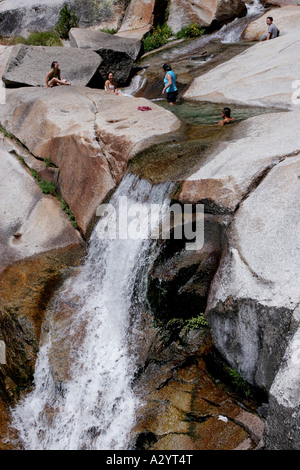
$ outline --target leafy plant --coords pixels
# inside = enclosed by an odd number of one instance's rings
[[[192,330],[203,328],[207,328],[208,324],[206,319],[203,313],[200,313],[197,317],[193,317],[189,319],[178,318],[174,318],[168,321],[168,322],[167,326],[173,328],[177,329],[178,328],[182,329],[183,327],[184,332],[187,333]]]
[[[246,398],[250,398],[252,394],[252,391],[250,386],[240,375],[237,370],[230,368],[232,367],[226,366],[225,369],[231,381],[233,386],[237,389],[239,393],[243,394]]]
[[[147,34],[144,38],[143,41],[144,51],[147,52],[152,51],[150,50],[156,49],[167,43],[169,38],[172,37],[172,31],[170,27],[166,24],[165,23],[162,27],[159,25],[155,28],[154,28],[152,32]]]
[[[188,38],[198,37],[204,34],[205,30],[202,26],[195,23],[193,23],[181,29],[180,31],[176,33],[176,37],[177,39]]]
[[[191,331],[189,330],[199,329],[204,327],[208,327],[208,323],[203,313],[201,313],[196,317],[194,317],[190,319],[185,322],[184,330],[187,332]]]
[[[78,26],[78,20],[75,12],[70,10],[67,4],[64,4],[64,5],[60,11],[60,19],[55,29],[61,39],[68,39],[68,37],[70,29]]]
[[[54,185],[50,182],[42,179],[38,183],[40,188],[44,194],[48,194],[55,195],[56,189]]]

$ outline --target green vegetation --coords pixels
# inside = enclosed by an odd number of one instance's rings
[[[78,228],[78,226],[75,220],[75,218],[71,211],[69,207],[62,197],[58,195],[56,191],[56,187],[50,182],[40,178],[36,170],[32,169],[30,169],[31,174],[36,180],[40,188],[44,194],[50,194],[55,197],[57,198],[57,199],[60,203],[62,209],[69,217],[69,219],[72,225],[76,228]]]
[[[13,138],[12,134],[8,133],[0,124],[0,132],[2,132],[6,137]]]
[[[75,220],[75,218],[71,211],[69,207],[62,197],[58,196],[56,196],[59,201],[61,205],[62,210],[69,216],[69,219],[72,225],[76,228],[78,228],[78,226]]]
[[[189,38],[199,37],[200,36],[204,34],[205,30],[202,26],[195,23],[192,24],[187,26],[181,29],[176,35],[176,39]]]
[[[36,33],[31,33],[29,37],[23,42],[27,45],[40,46],[63,46],[62,42],[60,38],[57,33],[53,32],[34,32]]]
[[[72,225],[77,229],[79,228],[75,220],[75,218],[67,204],[62,197],[57,194],[56,187],[50,182],[46,180],[40,178],[37,171],[27,165],[24,159],[21,155],[16,155],[16,156],[20,162],[24,165],[29,169],[32,176],[37,182],[40,188],[44,194],[50,194],[56,198],[60,202],[62,210],[67,214]],[[10,138],[16,140],[13,135],[9,133],[0,125],[0,130],[5,136]],[[56,167],[51,161],[50,156],[44,160],[46,167]]]
[[[187,333],[192,330],[203,328],[207,328],[208,324],[206,319],[203,313],[201,313],[197,316],[189,319],[178,318],[174,318],[168,321],[167,326],[167,327],[184,329],[182,330],[186,333]]]
[[[45,162],[46,167],[51,167],[56,168],[56,165],[52,163],[51,159],[52,158],[48,157],[44,159],[44,164]]]
[[[147,52],[152,51],[150,50],[156,49],[166,44],[167,43],[169,38],[172,37],[172,31],[170,27],[166,24],[165,23],[162,27],[159,25],[150,33],[149,33],[144,37],[143,41],[144,51]]]
[[[200,313],[198,316],[185,321],[184,329],[187,333],[188,332],[191,330],[197,329],[204,328],[208,327],[208,323],[203,313]]]
[[[55,29],[60,38],[64,39],[68,39],[68,37],[70,29],[78,26],[78,20],[75,12],[70,10],[67,4],[64,4],[64,5],[60,11],[60,19]]]
[[[104,28],[102,29],[100,29],[100,31],[108,34],[112,34],[113,35],[117,33],[117,29],[111,28],[113,29]]]
[[[30,34],[30,35],[27,39],[23,37],[19,36],[14,37],[10,38],[6,38],[0,37],[0,43],[7,45],[14,45],[21,44],[37,46],[63,46],[62,42],[60,38],[56,32],[35,32]]]
[[[251,387],[240,375],[237,370],[233,369],[227,365],[223,368],[225,372],[228,376],[232,386],[235,388],[238,393],[246,397],[246,398],[250,398],[251,397],[253,392]]]

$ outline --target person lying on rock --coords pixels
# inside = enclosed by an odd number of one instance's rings
[[[47,76],[46,79],[46,88],[55,86],[64,85],[70,85],[72,84],[65,79],[62,80],[58,62],[54,61],[51,65],[51,70]]]
[[[105,82],[105,90],[113,93],[117,95],[121,96],[121,94],[117,89],[117,85],[114,79],[113,73],[111,71],[108,75],[108,78]]]
[[[234,121],[236,119],[232,117],[231,116],[231,109],[225,106],[222,112],[222,117],[223,119],[217,124],[221,126],[228,124]]]

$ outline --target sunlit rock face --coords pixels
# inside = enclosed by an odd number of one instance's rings
[[[58,187],[74,215],[81,232],[86,233],[98,206],[106,196],[119,182],[126,170],[129,159],[139,151],[180,127],[180,121],[171,113],[144,99],[135,99],[85,87],[63,86],[51,89],[33,88],[22,88],[7,91],[6,105],[2,105],[2,125],[25,145],[33,155],[42,159],[51,157],[51,161],[60,169]],[[142,112],[138,108],[144,106],[151,108],[146,112]]]
[[[179,0],[171,0],[169,11],[168,24],[172,27],[173,32],[177,32],[185,26],[193,23],[200,24],[206,27],[213,25],[219,26],[224,24],[237,17],[240,17],[246,15],[247,10],[244,2],[240,0],[236,0],[228,2],[223,0],[215,0],[208,2],[201,0],[192,1],[190,0],[183,2]]]

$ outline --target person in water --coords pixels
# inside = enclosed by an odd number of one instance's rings
[[[165,85],[162,91],[162,95],[166,92],[167,96],[167,100],[170,105],[175,105],[176,103],[177,96],[178,92],[176,84],[176,77],[169,64],[165,64],[164,63],[163,68],[166,73],[164,79],[164,85]]]
[[[218,124],[221,126],[228,124],[234,121],[236,119],[232,117],[231,116],[231,109],[228,107],[224,107],[222,113],[222,118],[223,118]]]
[[[111,92],[120,96],[121,94],[117,89],[117,85],[114,79],[113,73],[111,71],[108,75],[108,78],[105,83],[105,90]]]
[[[51,65],[51,70],[48,74],[46,78],[46,88],[61,85],[70,85],[72,84],[65,79],[62,80],[58,62],[54,61]]]

